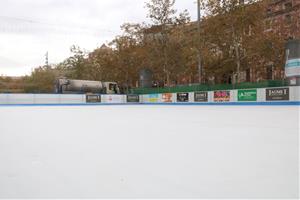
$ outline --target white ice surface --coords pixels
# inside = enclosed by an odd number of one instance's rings
[[[167,198],[297,198],[299,185],[299,106],[270,106],[264,107],[224,106],[96,106],[94,107],[0,107],[0,198]]]

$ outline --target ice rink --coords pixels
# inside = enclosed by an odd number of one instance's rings
[[[231,198],[298,198],[299,191],[299,106],[199,106],[125,105],[123,106],[50,106],[21,107],[23,106],[0,107],[0,198]]]

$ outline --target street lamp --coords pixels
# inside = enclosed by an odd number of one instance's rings
[[[197,4],[198,20],[198,72],[199,84],[203,83],[202,82],[202,72],[201,57],[201,53],[200,49],[201,41],[200,37],[201,31],[201,5],[200,0],[197,0]]]

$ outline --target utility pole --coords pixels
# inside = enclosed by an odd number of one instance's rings
[[[45,64],[47,68],[49,65],[49,59],[48,50],[45,55]]]
[[[197,4],[198,18],[198,72],[199,84],[203,83],[202,82],[202,74],[201,53],[200,49],[201,41],[201,36],[200,38],[201,32],[201,5],[200,0],[197,0]]]

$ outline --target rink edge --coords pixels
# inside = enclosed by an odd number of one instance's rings
[[[89,104],[85,103],[77,103],[71,104],[73,103],[53,104],[0,104],[0,107],[19,107],[17,106],[25,107],[46,106],[54,106],[52,107],[61,106],[120,106],[133,105],[137,106],[142,105],[164,105],[171,106],[300,106],[300,101],[291,101],[289,102],[224,102],[196,103],[93,103]]]

